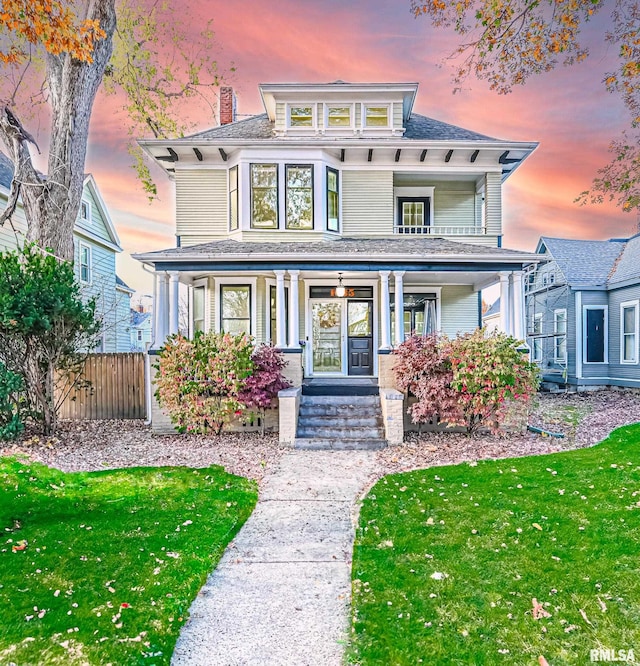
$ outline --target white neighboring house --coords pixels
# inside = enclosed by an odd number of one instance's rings
[[[482,317],[483,327],[489,332],[502,330],[500,306],[500,298],[497,298],[494,302],[484,314]]]
[[[94,178],[90,174],[85,177],[82,200],[77,221],[74,228],[74,266],[76,276],[86,297],[97,297],[96,315],[103,320],[102,338],[96,352],[130,352],[129,315],[130,301],[133,291],[116,274],[116,254],[122,252],[119,238],[106,205],[101,196]],[[26,221],[23,208],[20,203],[11,221],[0,227],[0,251],[15,249],[24,242],[26,231]],[[3,209],[8,199],[13,173],[13,164],[4,154],[0,153],[0,205]]]

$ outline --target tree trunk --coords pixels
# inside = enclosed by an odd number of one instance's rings
[[[82,62],[68,54],[54,55],[46,54],[46,79],[52,106],[50,143],[47,176],[36,173],[27,146],[33,140],[22,126],[14,111],[5,107],[0,110],[0,135],[9,151],[15,167],[14,179],[22,197],[28,225],[27,239],[47,248],[62,259],[73,260],[73,230],[80,204],[85,174],[84,169],[89,126],[93,103],[113,49],[112,40],[116,25],[115,0],[91,0],[85,18],[98,20],[101,28],[106,32],[106,37],[96,42],[91,63]]]

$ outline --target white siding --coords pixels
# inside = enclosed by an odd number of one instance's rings
[[[470,286],[462,285],[444,286],[441,295],[441,324],[442,332],[449,336],[454,336],[459,332],[464,333],[474,331],[478,326],[478,292],[473,291]]]
[[[355,235],[369,235],[388,234],[392,232],[394,211],[393,176],[392,171],[366,171],[343,171],[341,184],[342,188],[342,232],[344,236]]]
[[[487,233],[491,235],[498,235],[502,234],[502,224],[501,175],[498,173],[486,173],[486,190],[485,194],[486,200],[486,221]]]
[[[191,244],[188,237],[195,236],[199,242],[228,234],[228,208],[227,175],[226,169],[216,169],[206,170],[178,170],[175,177],[176,185],[176,234],[185,240],[185,245]]]

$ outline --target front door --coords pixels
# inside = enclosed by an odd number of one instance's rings
[[[343,335],[343,311],[344,301],[337,299],[328,299],[324,300],[314,300],[311,305],[312,327],[312,363],[313,375],[334,375],[343,373],[343,355],[342,351]]]
[[[348,374],[352,376],[367,375],[373,375],[373,332],[372,301],[362,301],[348,300],[347,305],[347,340]]]

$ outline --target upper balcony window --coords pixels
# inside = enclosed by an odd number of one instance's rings
[[[351,114],[351,106],[329,106],[327,110],[327,127],[349,127],[352,125]]]
[[[371,128],[383,127],[385,128],[389,126],[389,107],[385,105],[383,106],[365,106],[365,128]]]
[[[426,197],[416,198],[406,198],[400,197],[398,200],[398,214],[397,233],[414,234],[429,233],[431,205],[430,198]]]
[[[313,107],[311,106],[291,106],[289,109],[289,127],[314,127]]]
[[[251,164],[251,227],[261,229],[278,229],[278,164]]]
[[[286,229],[313,229],[313,166],[307,165],[286,165]]]

